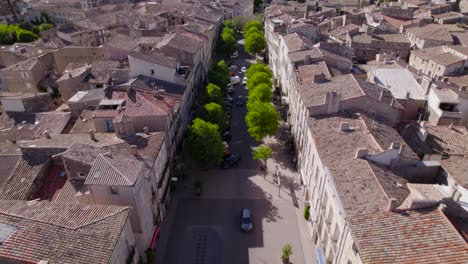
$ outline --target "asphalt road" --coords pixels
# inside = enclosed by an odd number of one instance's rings
[[[178,189],[177,192],[185,192],[186,195],[178,195],[176,208],[169,209],[175,211],[164,256],[163,264],[235,264],[280,263],[280,249],[286,243],[290,243],[296,252],[290,262],[296,264],[304,263],[301,244],[296,215],[297,211],[290,198],[286,195],[282,198],[277,198],[277,188],[272,180],[266,180],[260,175],[257,162],[252,159],[252,147],[256,146],[256,142],[248,135],[245,120],[247,110],[245,105],[238,107],[233,103],[231,111],[231,127],[232,139],[229,143],[232,153],[238,153],[242,156],[240,162],[230,169],[226,170],[219,169],[206,171],[190,170],[190,178],[201,178],[203,182],[203,194],[200,198],[194,197],[190,190],[190,185],[184,190]],[[251,209],[253,216],[253,231],[244,234],[240,229],[240,214],[242,207]],[[248,67],[250,56],[243,51],[243,46],[239,47],[239,57],[232,62],[238,66],[239,72],[242,66]],[[241,95],[246,98],[248,90],[240,83],[232,97]],[[245,75],[239,74],[241,80]]]

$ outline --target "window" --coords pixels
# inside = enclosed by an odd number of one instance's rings
[[[119,194],[118,189],[119,188],[115,187],[111,186],[110,189],[110,193],[113,195],[118,195]]]
[[[154,69],[151,69],[151,75],[154,75],[155,71],[154,73]]]

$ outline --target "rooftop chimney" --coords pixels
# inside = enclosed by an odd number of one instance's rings
[[[459,201],[461,197],[461,193],[458,190],[456,186],[452,186],[451,194],[451,198],[456,202],[458,202]]]
[[[45,130],[43,133],[43,135],[46,137],[44,138],[51,139],[51,136],[48,130]]]
[[[394,211],[396,209],[397,205],[397,200],[394,198],[390,198],[389,201],[387,211]]]
[[[88,132],[91,140],[94,141],[96,141],[95,134],[93,129],[90,129]]]
[[[399,150],[398,154],[401,155],[402,155],[402,154],[404,151],[406,147],[406,145],[404,144],[400,144]]]
[[[390,103],[390,106],[393,107],[395,103],[395,99],[392,99]]]
[[[383,88],[380,92],[379,99],[379,101],[382,101],[384,95],[384,91]]]
[[[349,122],[341,122],[339,126],[339,131],[341,132],[345,132],[349,130],[350,126]]]
[[[147,127],[143,127],[143,131],[145,134],[149,134],[149,128]]]
[[[453,129],[453,123],[450,123],[448,127],[450,131],[451,130]]]
[[[368,155],[368,149],[366,148],[358,148],[355,155],[355,159],[362,158],[363,158]]]
[[[304,64],[306,65],[310,64],[310,55],[305,55]]]
[[[139,155],[138,154],[138,149],[136,145],[131,145],[130,150],[131,154],[135,156]]]

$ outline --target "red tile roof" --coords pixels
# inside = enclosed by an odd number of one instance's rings
[[[398,212],[382,211],[366,214],[356,215],[349,219],[353,238],[363,263],[371,263],[375,264],[386,263],[468,263],[468,252],[466,243],[439,209],[428,209],[430,210],[406,211]]]
[[[17,228],[0,246],[0,259],[12,259],[30,263],[37,263],[41,260],[47,260],[51,263],[57,263],[59,259],[64,263],[108,263],[122,232],[124,226],[128,219],[130,211],[129,207],[68,204],[63,204],[44,202],[29,203],[25,201],[10,201],[0,200],[0,223],[13,226]]]

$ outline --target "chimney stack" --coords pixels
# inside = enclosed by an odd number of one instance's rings
[[[457,186],[452,186],[451,194],[451,198],[456,202],[458,202],[459,201],[461,197],[461,193],[458,191]]]
[[[340,132],[344,132],[348,131],[350,127],[349,122],[341,122],[339,126],[339,130]]]
[[[453,129],[453,123],[450,123],[448,127],[450,131],[451,130]]]
[[[393,107],[395,103],[395,99],[392,99],[390,103],[390,106]]]
[[[304,64],[306,65],[310,64],[310,55],[305,55]]]
[[[90,138],[92,141],[96,141],[95,134],[93,129],[92,129],[88,131]]]
[[[45,130],[43,133],[43,135],[46,137],[44,138],[51,139],[51,136],[48,130]]]
[[[149,128],[147,127],[143,127],[143,131],[145,134],[149,134]]]
[[[363,158],[368,155],[368,149],[366,148],[358,148],[355,155],[355,159],[362,158]]]
[[[138,149],[136,145],[131,145],[130,150],[131,154],[135,156],[138,156]]]
[[[406,145],[404,144],[400,144],[399,150],[398,154],[401,155],[402,155],[402,154],[404,151],[406,147]]]
[[[394,211],[396,209],[397,205],[397,200],[394,198],[390,198],[389,201],[387,211]]]
[[[384,95],[384,91],[383,88],[380,92],[379,99],[379,101],[382,101]]]

